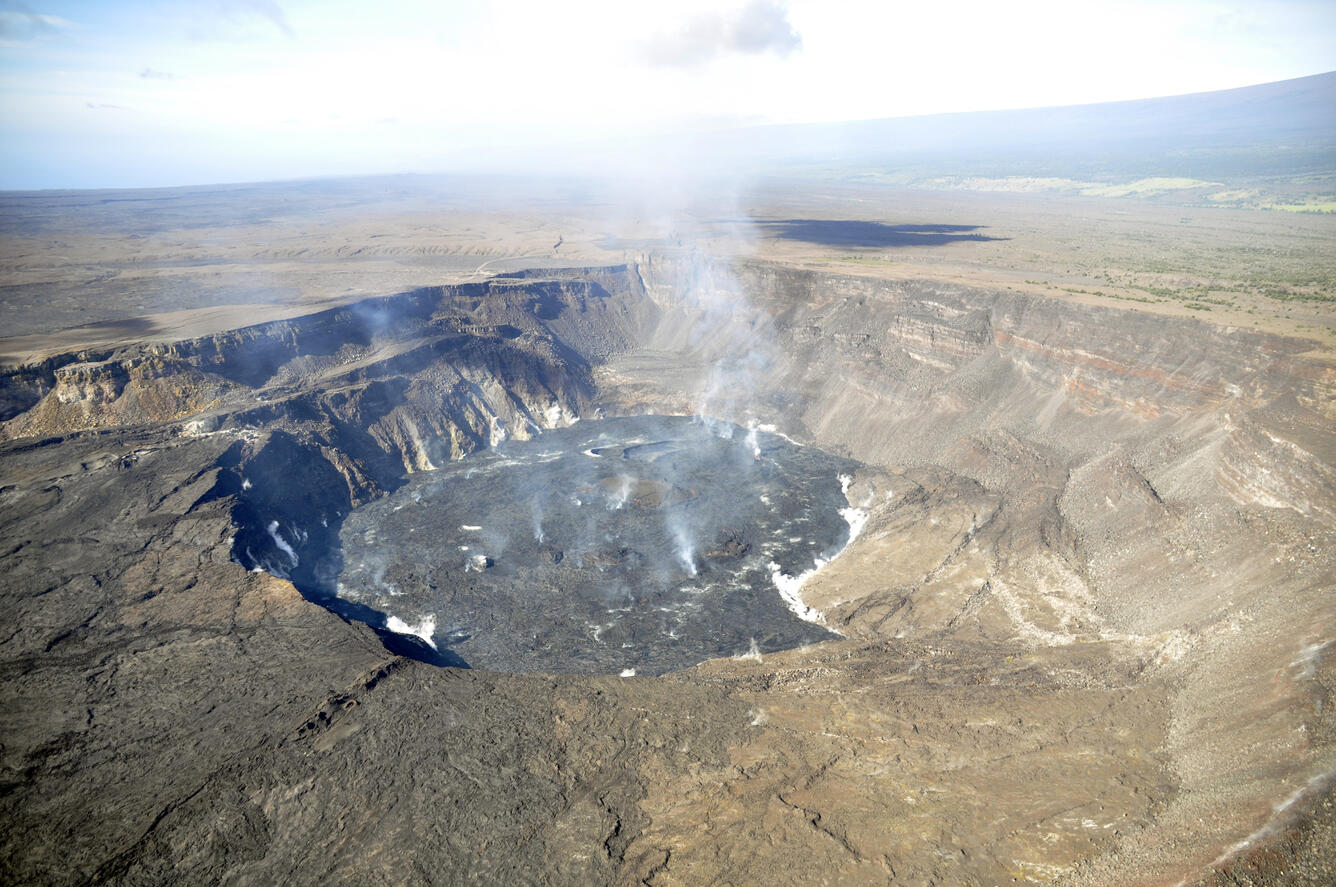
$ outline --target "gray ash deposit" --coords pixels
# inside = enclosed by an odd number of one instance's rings
[[[718,656],[773,651],[833,637],[795,595],[801,577],[843,549],[859,519],[842,491],[856,463],[758,430],[679,417],[639,417],[582,422],[527,441],[514,441],[412,477],[402,488],[349,514],[340,531],[343,570],[338,578],[339,598],[385,614],[389,630],[414,635],[473,666],[508,671],[660,673]]]

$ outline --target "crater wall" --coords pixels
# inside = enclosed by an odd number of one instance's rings
[[[792,434],[892,472],[881,508],[853,553],[818,576],[804,594],[843,631],[881,637],[947,637],[1077,646],[1106,642],[1142,668],[1142,680],[1165,682],[1171,708],[1163,747],[1177,786],[1175,802],[1158,818],[1158,828],[1195,836],[1198,866],[1211,863],[1232,830],[1263,831],[1290,794],[1326,784],[1335,766],[1322,704],[1327,692],[1309,669],[1311,651],[1326,648],[1334,627],[1331,506],[1336,503],[1331,426],[1335,372],[1303,358],[1307,343],[1199,323],[930,283],[892,283],[747,264],[706,270],[658,267],[666,292],[683,281],[744,293],[752,306],[767,370],[747,377],[750,394],[728,405],[778,424]],[[676,353],[681,374],[657,388],[633,354],[603,370],[603,386],[645,405],[706,389],[715,354],[704,336]],[[693,341],[693,336],[659,331],[652,343]],[[1276,767],[1296,767],[1282,783],[1296,788],[1276,793]],[[1213,827],[1193,826],[1206,808]]]

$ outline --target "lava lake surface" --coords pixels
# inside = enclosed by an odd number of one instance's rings
[[[475,667],[506,671],[658,674],[719,656],[773,651],[828,639],[836,635],[814,620],[795,594],[800,579],[845,547],[860,517],[843,493],[858,463],[752,428],[683,417],[648,416],[579,422],[528,441],[510,441],[437,469],[414,474],[398,491],[349,513],[339,533],[343,567],[337,585],[339,598],[385,613],[391,631],[415,635]]]

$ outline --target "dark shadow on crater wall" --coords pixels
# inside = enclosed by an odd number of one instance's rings
[[[891,225],[878,222],[849,220],[790,219],[786,220],[758,220],[752,223],[765,234],[778,238],[834,246],[867,247],[891,247],[938,246],[964,242],[1000,241],[1010,239],[978,233],[986,226],[937,224],[913,224]]]
[[[232,544],[232,560],[249,570],[260,569],[290,581],[306,600],[316,603],[345,620],[361,622],[371,627],[389,652],[439,666],[468,668],[468,662],[447,647],[435,648],[418,637],[389,631],[387,614],[363,604],[338,597],[336,581],[344,562],[338,533],[352,505],[347,496],[347,484],[318,452],[285,432],[275,432],[261,451],[247,460],[240,441],[218,460],[220,471],[214,486],[200,501],[225,498],[233,499],[232,516],[236,531]]]

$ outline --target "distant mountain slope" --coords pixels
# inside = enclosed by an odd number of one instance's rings
[[[724,163],[749,156],[788,168],[819,167],[832,172],[864,167],[913,171],[921,175],[1056,176],[1084,179],[1172,175],[1212,180],[1336,173],[1336,72],[1216,92],[1122,102],[1020,110],[961,113],[838,123],[765,127],[719,135],[710,147]]]

